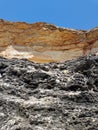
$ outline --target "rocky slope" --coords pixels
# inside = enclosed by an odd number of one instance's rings
[[[45,63],[46,62],[53,62],[53,61],[57,62],[61,62],[75,58],[79,56],[85,55],[89,53],[97,52],[98,50],[98,28],[95,28],[91,30],[87,31],[81,30],[77,30],[62,28],[57,27],[53,25],[42,22],[32,24],[28,24],[23,22],[11,22],[5,21],[1,19],[0,22],[0,56],[2,56],[8,58],[26,58],[32,61]]]
[[[90,55],[86,57],[81,57],[77,60],[73,60],[61,63],[50,63],[46,64],[38,63],[31,62],[25,59],[10,59],[10,60],[0,57],[0,130],[98,130],[98,57],[95,55]]]

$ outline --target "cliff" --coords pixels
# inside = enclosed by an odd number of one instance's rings
[[[11,22],[0,20],[0,130],[66,130],[98,130],[98,27],[88,31],[67,29],[65,28],[60,28],[53,25],[41,22],[32,24],[29,24],[21,22]],[[44,63],[46,62],[53,62],[51,63]],[[96,54],[90,54],[94,52]],[[65,61],[69,59],[71,61]],[[36,62],[42,62],[40,63],[34,63]]]
[[[5,21],[1,19],[0,22],[0,56],[2,56],[8,58],[25,58],[35,62],[43,62],[41,63],[50,62],[62,62],[66,60],[68,60],[84,55],[91,53],[94,53],[98,51],[98,28],[95,28],[91,30],[86,31],[82,30],[78,30],[62,28],[57,27],[51,24],[43,23],[45,22],[40,22],[32,24],[25,23],[23,22],[13,22]]]

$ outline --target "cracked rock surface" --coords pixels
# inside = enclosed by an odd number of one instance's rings
[[[61,63],[47,63],[49,64],[35,63],[31,62],[25,59],[10,59],[10,60],[0,57],[0,130],[98,130],[98,57],[95,55],[90,55],[85,57],[81,57],[75,60],[68,61]]]

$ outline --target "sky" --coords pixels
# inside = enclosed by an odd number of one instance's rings
[[[52,24],[54,24],[61,27],[77,29],[88,30],[97,26],[98,26],[98,0],[0,0],[0,19],[2,19],[14,22],[21,21],[29,23],[42,22],[46,22]]]

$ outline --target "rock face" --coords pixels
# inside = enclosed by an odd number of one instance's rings
[[[32,24],[28,24],[23,22],[10,22],[2,20],[0,20],[0,56],[2,56],[8,58],[26,58],[32,61],[39,62],[63,62],[63,61],[72,59],[80,56],[85,55],[89,53],[97,52],[98,50],[98,28],[95,28],[91,30],[87,31],[77,30],[62,28],[57,27],[53,25],[41,22]]]
[[[13,23],[6,21],[0,20],[0,56],[4,56],[0,58],[0,130],[98,130],[98,51],[98,28],[93,29],[89,31],[83,31],[61,28],[45,23],[40,23],[30,24],[19,22]],[[66,61],[66,60],[74,59],[70,61]],[[96,53],[94,54],[88,54],[90,53]],[[17,59],[21,57],[23,59]],[[43,62],[41,63],[35,63],[37,62]],[[52,62],[50,63],[44,63],[46,62]],[[73,58],[80,57],[77,59]]]
[[[65,62],[63,63],[52,63],[44,64],[34,63],[27,60],[13,59],[7,60],[9,59],[0,58],[0,130],[98,130],[98,57],[94,55],[91,55],[86,57],[80,57],[79,59]]]

